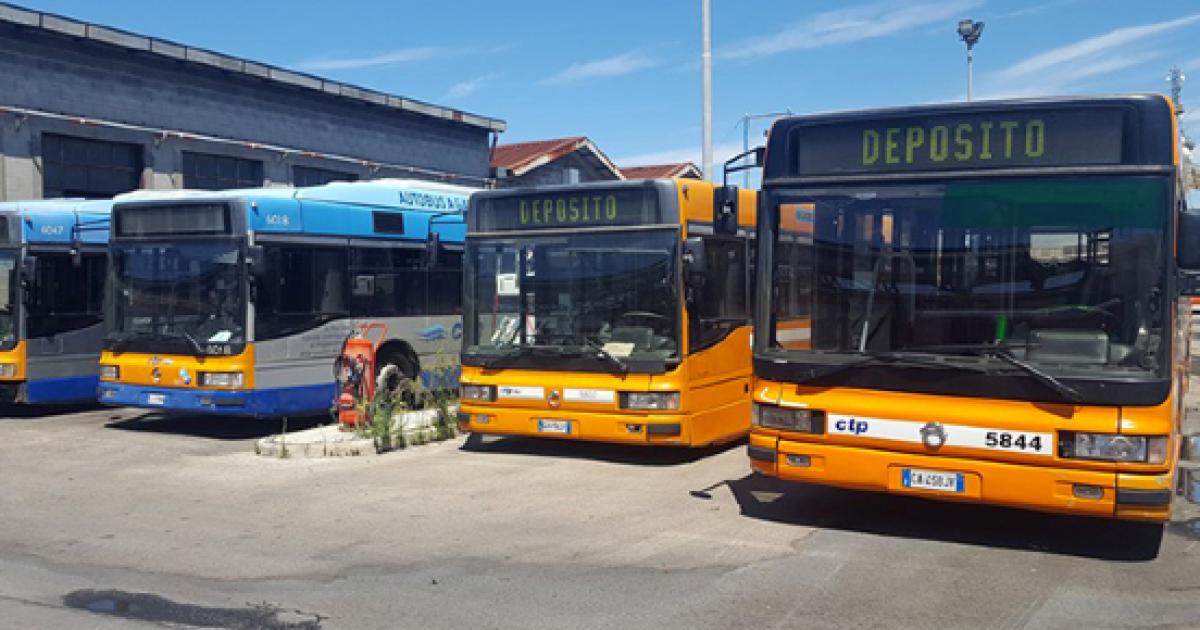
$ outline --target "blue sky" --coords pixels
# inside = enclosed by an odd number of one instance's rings
[[[363,0],[267,2],[208,0],[202,2],[47,0],[26,6],[301,70],[368,87],[508,120],[502,142],[586,134],[619,164],[698,159],[700,140],[700,0],[607,0],[603,2],[528,1],[501,3],[475,0],[368,2]],[[965,94],[964,47],[953,30],[961,17],[983,20],[987,25],[976,51],[975,97],[1167,90],[1166,71],[1174,63],[1196,78],[1183,92],[1191,135],[1200,139],[1200,1],[1180,0],[899,0],[839,2],[818,0],[713,0],[714,136],[718,158],[741,149],[740,116],[788,109],[799,113],[962,99]],[[760,139],[764,124],[753,124],[750,142]]]

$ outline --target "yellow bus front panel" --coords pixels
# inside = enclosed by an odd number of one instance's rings
[[[495,399],[490,401],[461,401],[460,426],[465,430],[485,434],[546,437],[619,443],[699,446],[730,441],[743,436],[748,429],[750,403],[745,394],[749,380],[749,373],[698,386],[695,382],[690,389],[680,370],[662,375],[634,374],[623,375],[570,372],[550,372],[512,369],[494,370],[464,366],[462,384],[494,388]],[[630,393],[678,394],[678,408],[659,410],[631,409],[627,407]]]
[[[1127,408],[952,397],[897,392],[815,388],[757,380],[754,398],[758,403],[814,412],[822,419],[812,433],[757,426],[752,427],[749,449],[752,466],[757,472],[787,480],[853,489],[914,495],[939,500],[977,502],[1050,512],[1125,519],[1162,521],[1168,519],[1177,447],[1170,430],[1172,400],[1152,408]],[[1121,463],[1070,458],[1063,451],[1061,440],[1067,433],[1127,434],[1159,438],[1159,460],[1152,463]]]

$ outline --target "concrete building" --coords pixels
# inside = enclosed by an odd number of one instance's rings
[[[381,177],[413,177],[483,187],[490,177],[489,156],[505,122],[167,41],[0,3],[0,177],[0,200],[64,196],[103,197],[138,188],[166,189],[185,188],[211,189],[267,185],[303,185]]]
[[[492,173],[499,187],[513,187],[615,180],[625,179],[619,168],[593,143],[587,137],[578,136],[562,138],[498,145],[491,159]]]

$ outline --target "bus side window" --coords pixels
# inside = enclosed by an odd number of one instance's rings
[[[98,324],[102,321],[103,297],[103,286],[106,260],[103,254],[85,254],[79,267],[72,263],[71,255],[64,253],[37,253],[39,261],[35,286],[26,321],[28,339],[52,336]]]
[[[746,247],[744,238],[730,237],[705,236],[706,266],[708,273],[697,299],[689,305],[689,352],[693,354],[714,346],[735,329],[748,323],[749,311],[747,302]]]
[[[346,249],[303,246],[269,246],[266,251],[268,272],[260,282],[258,300],[256,304],[256,340],[265,340],[314,327],[330,317],[336,317],[348,314],[346,303],[348,291]]]
[[[429,315],[457,315],[462,313],[462,268],[463,254],[462,250],[444,249],[439,257],[437,266],[429,269]]]

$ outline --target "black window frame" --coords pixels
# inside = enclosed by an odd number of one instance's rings
[[[292,185],[298,187],[317,186],[335,182],[354,182],[360,179],[359,174],[320,167],[301,165],[292,165]]]
[[[26,293],[26,300],[23,305],[25,320],[25,339],[47,338],[99,324],[104,322],[105,286],[108,264],[107,253],[97,250],[86,250],[80,253],[80,264],[76,265],[69,251],[31,249],[28,253],[38,259],[32,290]]]
[[[145,162],[143,144],[89,138],[57,133],[43,132],[40,138],[43,181],[42,186],[42,198],[110,198],[118,194],[140,189]]]
[[[261,187],[265,184],[264,169],[264,161],[220,154],[192,151],[181,151],[181,171],[184,189],[203,190],[220,190]],[[249,176],[243,176],[244,169],[250,170]]]

